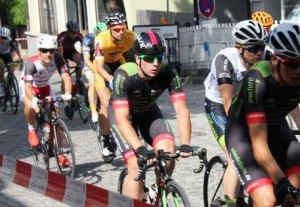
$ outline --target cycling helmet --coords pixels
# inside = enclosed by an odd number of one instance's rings
[[[106,17],[106,25],[108,26],[112,26],[122,24],[127,22],[126,18],[124,14],[120,12],[114,12],[110,14]]]
[[[300,58],[300,25],[296,23],[281,23],[273,29],[270,35],[269,43],[271,48],[273,49],[275,55],[282,57],[290,58],[295,59]]]
[[[66,28],[71,31],[75,32],[79,32],[79,24],[77,22],[73,21],[68,21],[66,24]]]
[[[143,32],[139,35],[137,36],[135,42],[134,40],[133,50],[135,54],[140,55],[144,55],[161,54],[165,52],[166,50],[166,43],[164,38],[160,35],[152,31],[147,31],[149,32]]]
[[[39,36],[37,42],[37,48],[52,49],[56,49],[57,47],[57,36],[49,35],[47,34],[43,34]]]
[[[103,22],[97,22],[95,27],[94,28],[94,32],[96,35],[103,31],[107,30],[107,25]]]
[[[259,22],[260,24],[268,30],[269,30],[269,29],[272,25],[274,21],[272,16],[267,12],[261,11],[257,11],[252,14],[252,20]]]
[[[6,27],[2,27],[0,30],[0,36],[5,37],[10,37],[11,33],[10,29],[9,29]]]
[[[267,32],[265,28],[259,23],[255,21],[251,20],[243,20],[245,21],[238,22],[233,29],[232,33],[233,35],[234,40],[236,43],[244,45],[245,44],[257,44],[263,42],[265,42],[267,38]]]

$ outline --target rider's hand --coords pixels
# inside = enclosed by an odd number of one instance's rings
[[[136,149],[136,153],[141,157],[145,158],[146,160],[150,160],[155,158],[156,156],[155,152],[152,150],[148,150],[145,146],[141,146]]]
[[[294,200],[295,198],[296,200],[295,196],[299,193],[297,193],[298,191],[289,181],[287,178],[283,177],[277,182],[276,187],[276,195],[278,203],[280,204],[285,200],[287,196],[292,196]]]
[[[35,109],[38,107],[38,103],[39,99],[37,97],[33,97],[35,98],[32,98],[31,103],[32,108]]]
[[[186,157],[190,156],[193,150],[191,146],[189,145],[183,144],[178,148],[179,154],[180,152],[181,157]]]
[[[112,91],[113,89],[113,80],[112,78],[109,82],[109,87]]]
[[[70,94],[63,94],[62,97],[65,102],[67,102],[71,101],[72,97],[72,95]]]

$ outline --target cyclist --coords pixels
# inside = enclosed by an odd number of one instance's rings
[[[3,27],[1,28],[0,29],[0,97],[3,97],[4,95],[3,85],[4,77],[4,70],[7,64],[12,62],[16,62],[20,60],[20,56],[18,50],[11,37],[11,32],[7,27]],[[14,71],[9,71],[12,72]]]
[[[98,22],[94,28],[94,33],[90,33],[85,36],[84,37],[82,41],[82,49],[83,57],[85,65],[83,70],[85,75],[88,80],[89,84],[89,88],[88,95],[90,107],[92,114],[92,121],[94,122],[98,122],[98,113],[96,109],[95,96],[94,71],[95,72],[96,72],[93,64],[95,50],[94,47],[94,42],[95,36],[99,34],[101,32],[107,30],[107,28],[106,24],[102,22]]]
[[[225,128],[227,120],[228,111],[232,98],[238,87],[244,75],[253,64],[261,60],[264,52],[267,33],[263,26],[258,22],[251,20],[245,20],[236,24],[232,32],[235,45],[234,47],[222,49],[213,59],[210,72],[204,81],[205,89],[205,110],[208,121],[215,138],[225,153],[228,161],[229,159],[224,140]],[[226,206],[236,206],[236,199],[239,188],[238,180],[233,166],[231,162],[228,162],[228,166],[224,175],[223,184]]]
[[[128,174],[125,179],[124,186],[124,195],[137,199],[142,200],[143,194],[143,186],[142,181],[134,181],[134,177],[138,174],[137,155],[142,156],[149,159],[154,158],[155,154],[152,150],[148,150],[142,143],[138,135],[137,129],[139,129],[142,137],[148,143],[156,150],[162,149],[169,152],[175,152],[175,138],[167,121],[163,116],[156,102],[165,89],[169,90],[170,95],[177,117],[178,122],[181,146],[179,148],[182,157],[188,157],[192,149],[190,145],[191,129],[190,113],[186,103],[186,96],[182,88],[178,71],[178,65],[162,63],[166,47],[165,41],[163,37],[154,32],[150,31],[144,32],[137,36],[133,47],[136,63],[131,62],[121,65],[114,74],[113,83],[113,91],[109,111],[109,116],[112,133],[128,168]],[[172,172],[175,166],[175,161],[168,161],[168,169]]]
[[[83,61],[80,53],[76,50],[74,45],[77,41],[82,42],[83,37],[81,33],[80,32],[79,24],[76,22],[71,20],[66,23],[66,26],[67,30],[60,33],[57,36],[58,45],[57,52],[62,55],[66,62],[68,63],[68,60],[72,60],[71,61],[76,63],[77,68],[76,69],[76,79],[80,79],[82,74]],[[69,116],[71,116],[70,110],[71,112],[71,108],[69,104],[67,104],[65,108],[65,115],[69,117]],[[61,88],[63,92],[64,90],[63,86],[64,86],[63,80],[62,82]]]
[[[64,79],[65,94],[62,95],[64,101],[70,101],[72,96],[71,93],[72,87],[72,83],[68,68],[62,56],[55,52],[57,47],[57,36],[47,35],[39,35],[37,42],[37,47],[39,51],[39,54],[28,58],[21,76],[21,86],[24,86],[21,97],[22,97],[24,104],[24,114],[26,119],[28,123],[28,140],[31,147],[35,147],[39,146],[39,139],[36,131],[34,125],[35,119],[35,115],[38,110],[38,106],[37,106],[39,98],[38,97],[44,98],[50,96],[54,97],[55,93],[50,84],[49,80],[57,69],[60,74],[63,81]],[[64,155],[60,155],[58,159],[63,166],[71,164]]]
[[[112,84],[113,74],[116,69],[122,64],[125,63],[125,58],[124,60],[123,53],[124,53],[132,48],[133,44],[136,34],[130,30],[126,29],[126,18],[124,14],[119,12],[113,12],[106,17],[106,25],[108,26],[108,30],[103,32],[96,36],[95,41],[95,63],[96,67],[95,82],[96,91],[101,103],[100,114],[100,122],[102,129],[102,134],[104,138],[104,145],[103,156],[110,156],[114,155],[114,151],[109,142],[109,133],[108,110],[109,100],[111,92],[109,88]]]
[[[279,205],[286,198],[291,202],[293,202],[290,195],[295,196],[296,188],[300,189],[300,144],[289,127],[285,118],[287,114],[299,104],[300,100],[300,25],[295,23],[281,23],[271,31],[269,44],[274,52],[271,62],[267,61],[262,61],[254,64],[244,77],[237,95],[233,100],[228,115],[228,121],[226,126],[225,135],[226,146],[235,167],[237,171],[240,182],[247,191],[251,197],[255,206],[275,206],[276,198]]]

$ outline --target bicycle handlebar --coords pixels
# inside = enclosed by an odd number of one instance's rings
[[[149,164],[147,164],[147,161],[150,160],[143,157],[138,157],[137,163],[139,167],[139,171],[137,176],[133,179],[136,181],[140,180],[145,176],[146,170],[154,166],[159,165],[160,161],[163,160],[169,160],[176,159],[181,156],[179,152],[172,153],[163,151],[164,150],[158,150],[158,152],[156,152],[156,156],[154,157],[158,160],[156,162]]]
[[[43,99],[41,99],[38,97],[39,98],[38,103],[39,107],[40,106],[43,104],[49,104],[57,102],[64,102],[63,98],[61,97],[63,96],[54,97],[48,96]],[[76,96],[72,96],[72,100],[76,101],[79,98]]]

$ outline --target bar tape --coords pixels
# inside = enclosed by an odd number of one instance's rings
[[[78,181],[74,179],[40,168],[4,155],[0,155],[0,176],[4,177],[6,180],[56,200],[75,207],[140,207],[150,207],[151,205],[144,203],[144,202],[129,198],[117,193],[111,192],[102,188],[86,183]]]

